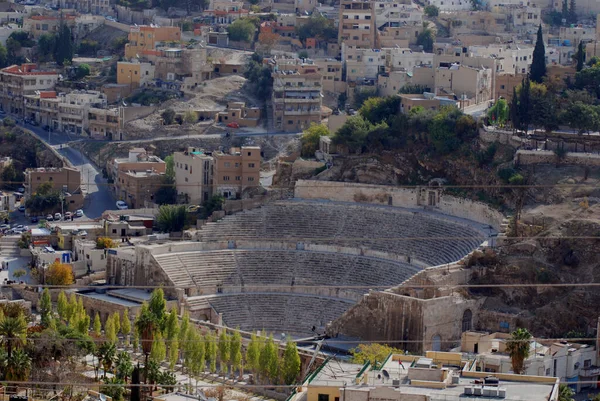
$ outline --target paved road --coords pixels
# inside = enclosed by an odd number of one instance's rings
[[[33,132],[40,140],[53,146],[58,149],[58,152],[71,162],[75,168],[81,171],[82,189],[88,193],[88,195],[83,209],[85,218],[93,219],[101,216],[104,211],[110,209],[116,209],[115,202],[113,198],[108,184],[101,174],[90,161],[90,160],[77,150],[67,146],[63,148],[57,148],[58,145],[65,144],[78,139],[63,133],[52,133],[50,134],[39,127],[27,125],[24,127]]]

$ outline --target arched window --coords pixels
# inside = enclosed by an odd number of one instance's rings
[[[472,310],[468,309],[464,311],[462,321],[462,331],[470,331],[472,328]]]
[[[441,336],[437,334],[432,337],[432,351],[441,351]]]

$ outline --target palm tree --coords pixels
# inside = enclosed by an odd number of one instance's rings
[[[159,327],[154,314],[150,310],[147,304],[143,303],[138,316],[135,322],[135,327],[141,340],[142,349],[145,356],[145,379],[147,382],[148,376],[148,357],[151,351],[155,332]]]
[[[511,333],[511,337],[506,346],[506,350],[510,355],[513,372],[516,374],[521,374],[524,366],[524,361],[530,356],[530,341],[532,337],[531,333],[526,328],[518,328]]]
[[[124,351],[117,354],[116,360],[116,374],[117,378],[124,380],[126,383],[132,372],[134,368],[129,353]]]
[[[5,317],[0,323],[0,342],[5,348],[7,353],[7,357],[10,361],[13,351],[15,348],[24,346],[26,338],[27,324],[22,314],[16,317]]]
[[[573,401],[574,392],[569,386],[564,384],[560,384],[559,389],[558,401]]]
[[[16,349],[12,354],[7,360],[6,365],[6,381],[25,381],[29,376],[30,371],[31,367],[31,359],[25,351],[21,349]]]
[[[104,371],[103,375],[106,379],[106,374],[112,367],[115,361],[116,353],[116,347],[114,343],[110,342],[104,342],[99,348],[98,352]]]

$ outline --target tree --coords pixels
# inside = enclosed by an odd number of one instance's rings
[[[64,291],[61,291],[58,296],[57,301],[57,310],[59,317],[63,320],[67,320],[68,310],[68,301]]]
[[[223,330],[220,335],[218,344],[219,352],[220,368],[223,373],[227,373],[228,369],[227,366],[229,361],[230,353],[230,341],[228,336],[225,330]]]
[[[106,378],[106,373],[110,371],[116,359],[116,346],[114,342],[103,342],[98,349],[98,355],[99,363],[102,364],[103,370],[103,377]]]
[[[295,342],[288,338],[284,352],[281,367],[283,379],[285,384],[290,385],[296,383],[297,378],[300,372],[301,362],[297,347]]]
[[[246,363],[255,376],[257,374],[260,368],[260,357],[261,345],[259,341],[258,337],[254,332],[251,336],[251,339],[248,345],[246,353]]]
[[[531,82],[528,75],[522,81],[521,87],[517,89],[519,97],[518,99],[517,118],[519,125],[518,129],[524,130],[526,133],[528,130],[530,125],[531,119],[531,105],[530,100]]]
[[[74,277],[71,264],[62,263],[58,262],[54,262],[49,266],[45,275],[45,280],[46,284],[53,285],[58,285],[63,286],[72,284],[74,281]]]
[[[576,68],[577,72],[581,71],[584,68],[585,51],[583,43],[584,42],[580,40],[578,47],[578,50],[576,55],[577,63]]]
[[[118,246],[117,242],[108,237],[98,237],[96,241],[96,249],[104,249],[117,248]]]
[[[433,52],[434,38],[435,40],[434,35],[432,30],[425,26],[422,32],[418,34],[416,44],[423,47],[424,52]]]
[[[424,9],[424,13],[429,17],[437,17],[439,14],[439,8],[434,5],[427,5]]]
[[[132,373],[134,368],[129,353],[125,351],[117,353],[115,366],[116,370],[116,377],[126,382],[129,377],[130,377]]]
[[[173,307],[168,315],[166,319],[165,332],[165,338],[168,351],[172,343],[178,339],[179,330],[179,326],[178,317],[175,307]]]
[[[387,357],[390,353],[398,353],[402,351],[383,344],[373,343],[363,343],[356,348],[351,351],[353,356],[352,359],[353,363],[360,364],[362,365],[368,361],[370,362],[372,366],[377,366],[378,363],[382,363]]]
[[[524,328],[518,328],[511,333],[511,337],[507,342],[506,349],[511,359],[512,369],[515,374],[520,374],[523,372],[524,362],[530,355],[530,343],[532,336],[528,330]]]
[[[275,344],[272,336],[269,336],[261,350],[259,359],[260,363],[260,368],[262,376],[268,378],[271,383],[275,383],[278,377],[279,363],[279,359],[277,346]]]
[[[63,66],[65,62],[70,63],[72,62],[73,54],[73,42],[70,29],[61,19],[61,23],[59,27],[58,33],[55,44],[54,55],[55,60],[59,66]]]
[[[117,334],[113,315],[110,315],[107,319],[104,326],[104,332],[107,342],[111,343],[116,344],[118,337],[117,339]]]
[[[47,62],[53,59],[53,54],[55,46],[56,39],[55,35],[49,34],[43,34],[38,38],[37,49],[37,54],[40,60],[40,61]]]
[[[85,77],[90,75],[91,71],[91,69],[89,65],[84,63],[85,64],[80,64],[77,68],[76,73],[75,75],[76,79],[81,79]]]
[[[390,123],[392,118],[398,113],[400,106],[400,98],[396,96],[391,96],[387,97],[373,97],[365,100],[359,110],[359,114],[372,124],[378,124],[383,121]]]
[[[600,126],[600,117],[597,107],[578,101],[570,104],[564,113],[563,120],[569,124],[572,128],[577,128],[579,133],[581,134],[585,132],[596,131]]]
[[[121,327],[121,331],[124,336],[128,336],[131,332],[131,322],[129,316],[129,312],[127,308],[123,311],[123,315]]]
[[[27,271],[25,269],[21,268],[22,269],[18,269],[12,272],[12,275],[14,279],[18,280],[22,277],[27,275]]]
[[[162,232],[181,232],[185,225],[187,213],[185,205],[163,205],[160,206],[157,218],[157,223],[158,229]]]
[[[273,81],[270,68],[262,64],[262,58],[255,52],[248,61],[245,67],[244,74],[247,79],[247,84],[256,97],[263,101],[267,100],[271,95]]]
[[[161,113],[161,116],[163,120],[165,125],[170,125],[174,122],[176,114],[174,110],[169,108],[170,109],[167,109]]]
[[[0,68],[4,68],[4,67],[8,66],[8,55],[6,47],[4,45],[0,44]]]
[[[559,388],[558,401],[574,401],[574,391],[566,384],[560,384]]]
[[[5,377],[7,381],[24,381],[28,379],[31,368],[31,359],[27,353],[22,349],[17,349],[12,355],[8,356],[6,363],[6,368]]]
[[[229,360],[231,364],[231,373],[233,373],[237,370],[240,370],[240,376],[242,376],[241,372],[242,360],[242,339],[239,330],[236,330],[231,337],[230,348],[229,350],[230,352]]]
[[[261,32],[258,36],[258,41],[263,48],[267,55],[276,43],[277,44],[281,37],[281,36],[276,33],[272,32]],[[299,58],[303,58],[298,54]]]
[[[491,121],[493,125],[504,126],[509,117],[509,108],[507,103],[505,99],[498,99],[492,107],[488,111],[488,117]]]
[[[533,82],[542,83],[543,79],[546,75],[547,72],[546,67],[546,62],[545,45],[544,43],[541,23],[538,28],[537,35],[536,43],[534,48],[532,62],[530,72],[530,78]]]
[[[255,30],[255,26],[249,19],[245,18],[241,18],[236,20],[227,27],[228,34],[231,41],[236,41],[251,42],[253,38]]]
[[[562,10],[561,15],[562,13],[562,19],[566,20],[564,21],[567,22],[570,20],[569,11],[568,0],[563,0],[562,3]]]
[[[157,329],[161,331],[165,330],[164,329],[167,315],[166,300],[162,288],[158,288],[153,291],[150,298],[148,305],[149,312],[152,314],[153,318],[157,325]]]
[[[40,298],[39,309],[41,317],[41,325],[46,328],[50,325],[50,321],[52,320],[52,303],[49,291],[47,288],[45,288]]]
[[[296,32],[301,42],[305,43],[307,38],[315,38],[319,42],[326,42],[337,38],[338,31],[334,26],[333,20],[326,17],[319,13],[312,13],[311,17],[303,24],[296,27]]]
[[[157,331],[154,337],[150,354],[150,360],[155,362],[160,365],[166,358],[166,347],[161,332]]]
[[[198,123],[198,115],[195,111],[191,110],[189,110],[185,112],[183,118],[183,122],[188,125],[191,125],[196,123],[197,121]]]
[[[100,46],[98,42],[93,40],[85,39],[80,42],[77,52],[81,57],[83,55],[95,57],[97,52],[100,48]]]
[[[100,337],[102,328],[101,323],[100,317],[98,312],[96,312],[93,325],[93,332],[96,337]]]
[[[3,320],[0,323],[0,344],[6,349],[7,357],[10,360],[12,356],[13,350],[21,348],[25,345],[27,328],[27,323],[22,312],[15,317],[5,316]]]
[[[315,151],[318,150],[319,146],[320,137],[325,136],[329,136],[329,130],[325,125],[321,124],[317,124],[313,123],[309,128],[304,131],[301,140],[301,153],[303,157],[314,157]]]
[[[194,327],[188,327],[184,345],[185,353],[184,364],[192,375],[198,375],[205,370],[205,359],[206,347],[202,337],[198,332],[198,330]]]
[[[209,365],[211,373],[216,373],[217,351],[217,341],[215,337],[211,334],[207,334],[204,339],[205,343],[205,358]]]
[[[569,10],[569,14],[568,21],[569,23],[573,24],[577,23],[578,17],[577,19],[576,4],[576,0],[570,0]]]

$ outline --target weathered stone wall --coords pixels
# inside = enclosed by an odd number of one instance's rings
[[[428,187],[418,188],[398,188],[390,186],[382,186],[341,182],[304,180],[298,180],[295,187],[295,197],[305,199],[324,199],[334,201],[338,201],[379,204],[411,208],[421,207],[426,204],[423,201],[424,192],[437,189]],[[436,206],[430,208],[446,214],[475,221],[488,225],[499,231],[504,217],[500,212],[483,203],[456,197],[442,193],[438,198]]]
[[[372,292],[364,297],[359,303],[350,309],[340,318],[331,323],[327,329],[327,334],[335,337],[339,334],[370,341],[389,342],[395,347],[417,353],[433,349],[433,336],[439,336],[441,349],[446,349],[459,344],[462,331],[463,314],[468,308],[472,314],[472,328],[477,319],[477,312],[482,302],[478,300],[468,300],[458,295],[454,295],[430,299],[420,299],[392,293],[386,292]]]
[[[560,160],[556,154],[552,151],[538,151],[518,150],[515,155],[514,162],[517,165],[548,164],[576,165],[589,166],[600,166],[600,155],[588,153],[568,153]]]

